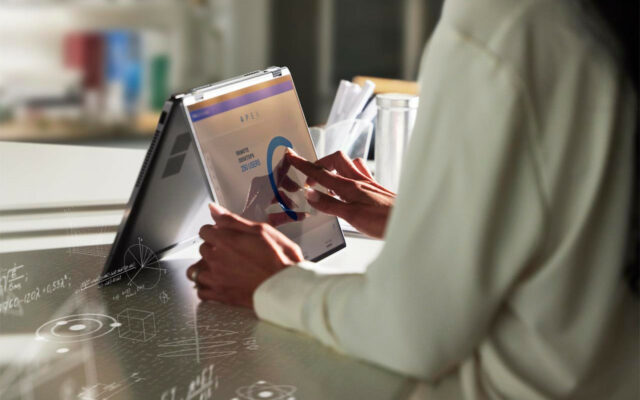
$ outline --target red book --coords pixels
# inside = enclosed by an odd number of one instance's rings
[[[103,60],[104,48],[102,35],[97,33],[83,32],[74,32],[66,35],[64,39],[64,63],[68,68],[73,69],[80,70],[83,77],[83,87],[87,89],[98,89],[102,86],[103,76]]]

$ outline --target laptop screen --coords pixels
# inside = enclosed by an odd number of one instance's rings
[[[220,204],[233,212],[253,221],[270,223],[300,246],[306,259],[317,260],[343,247],[345,243],[337,218],[317,212],[306,202],[303,189],[305,176],[284,162],[284,154],[287,147],[294,149],[298,154],[310,160],[316,160],[316,155],[290,74],[276,78],[189,105],[187,109],[215,196]]]

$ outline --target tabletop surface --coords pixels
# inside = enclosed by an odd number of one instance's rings
[[[24,164],[39,163],[41,177],[14,176],[2,183],[3,189],[21,191],[20,197],[30,196],[36,199],[18,211],[13,201],[0,207],[0,306],[0,399],[118,400],[123,399],[197,400],[218,399],[398,399],[407,397],[414,385],[412,380],[339,354],[309,337],[258,320],[252,310],[199,301],[184,272],[197,256],[197,248],[192,248],[160,261],[142,240],[132,245],[120,269],[108,275],[102,275],[102,268],[122,210],[111,205],[125,200],[137,170],[141,153],[86,149],[82,151],[56,146],[44,152],[42,145],[19,146],[20,156],[14,158]],[[362,269],[381,247],[381,242],[348,236],[347,248],[322,261],[318,267],[329,273],[352,272]],[[75,171],[85,170],[89,159],[95,172],[92,178],[78,180],[76,186],[57,185],[60,176],[73,180]],[[115,155],[119,161],[118,174],[123,181],[108,180],[115,170],[102,167],[113,162]],[[87,204],[99,204],[104,191],[109,191],[108,209],[86,208]],[[33,210],[54,191],[55,204],[47,204],[45,210]],[[16,146],[2,144],[0,154],[16,150]],[[76,197],[85,208],[72,209]],[[59,193],[71,187],[78,196]],[[63,175],[58,167],[62,158],[66,158]],[[92,182],[99,182],[103,187],[97,190]],[[144,264],[144,268],[134,270],[130,267]],[[19,186],[30,179],[29,187]]]
[[[145,268],[134,270],[123,259],[123,268],[106,276],[101,274],[107,245],[2,254],[0,261],[0,399],[122,399],[137,398],[171,400],[210,399],[380,399],[404,398],[411,384],[402,377],[341,355],[302,334],[285,330],[257,319],[252,311],[209,302],[199,302],[184,272],[191,261],[183,259],[157,262],[154,253],[141,242],[131,247],[132,259],[139,259]]]

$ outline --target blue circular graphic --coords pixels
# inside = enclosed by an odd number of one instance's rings
[[[281,136],[275,136],[271,141],[268,146],[267,153],[267,167],[268,175],[272,190],[280,206],[286,214],[288,216],[293,220],[297,220],[298,218],[297,214],[286,206],[278,190],[273,173],[272,166],[272,160],[273,154],[276,148],[280,146],[285,146],[289,148],[294,148],[289,140]]]

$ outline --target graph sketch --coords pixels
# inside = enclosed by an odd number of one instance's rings
[[[160,280],[162,275],[166,273],[166,269],[160,268],[158,258],[151,248],[143,244],[142,238],[138,238],[138,243],[131,246],[126,250],[124,257],[124,266],[135,266],[126,273],[129,280],[128,285],[132,285],[139,289],[154,289]]]
[[[213,390],[217,390],[219,383],[218,376],[213,374],[214,365],[212,364],[204,368],[200,374],[191,380],[186,391],[186,395],[182,396],[180,395],[180,391],[176,385],[170,389],[163,392],[161,396],[160,400],[212,400]]]
[[[158,346],[165,351],[159,354],[158,357],[166,358],[185,357],[194,357],[198,363],[202,360],[232,355],[237,352],[234,350],[229,350],[227,346],[233,345],[237,341],[221,339],[239,333],[233,331],[208,328],[210,326],[204,326],[198,327],[196,319],[188,322],[186,326],[193,327],[193,336],[162,342]],[[201,335],[200,331],[204,332]]]

